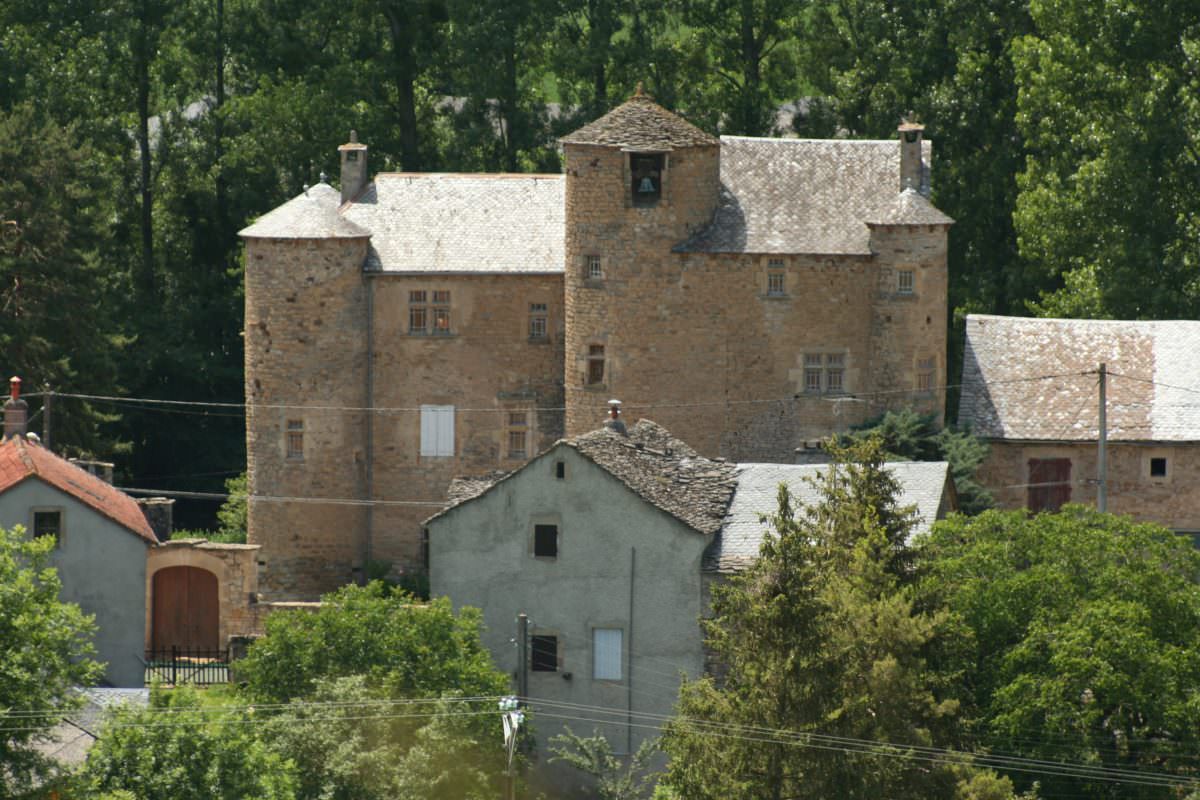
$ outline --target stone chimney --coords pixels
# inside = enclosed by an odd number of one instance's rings
[[[919,192],[923,192],[922,142],[924,126],[913,121],[905,120],[898,128],[900,136],[900,192],[909,189]]]
[[[163,497],[152,497],[137,500],[139,507],[159,542],[165,542],[169,540],[173,529],[173,510],[174,500]]]
[[[341,196],[341,202],[344,203],[357,197],[365,187],[367,183],[367,146],[359,143],[356,130],[351,130],[348,143],[342,145],[338,148],[341,168],[340,176]]]
[[[21,379],[15,376],[10,379],[10,398],[4,403],[4,439],[6,440],[14,436],[24,436],[26,432],[26,425],[28,417],[28,405],[20,396]]]
[[[610,410],[609,417],[604,423],[604,427],[609,430],[622,435],[627,435],[625,423],[620,418],[620,413],[621,401],[614,399],[607,402]]]

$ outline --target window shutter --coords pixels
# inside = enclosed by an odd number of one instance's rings
[[[450,456],[454,455],[454,405],[421,405],[420,455],[429,457]]]
[[[593,634],[594,678],[598,680],[622,680],[622,648],[623,630],[617,629],[595,628]]]

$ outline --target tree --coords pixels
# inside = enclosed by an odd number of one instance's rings
[[[509,679],[495,669],[479,638],[481,616],[477,610],[466,608],[455,614],[448,599],[440,598],[418,604],[403,592],[390,590],[380,582],[373,582],[364,587],[348,586],[324,597],[322,607],[314,613],[274,614],[266,619],[266,635],[254,642],[238,667],[238,675],[253,696],[278,703],[312,694],[318,679],[363,674],[393,697],[466,696],[492,696],[506,693]]]
[[[976,514],[991,507],[993,500],[991,493],[975,479],[976,470],[987,456],[988,446],[967,431],[959,431],[949,427],[937,429],[934,414],[921,415],[910,407],[896,411],[889,411],[852,428],[852,432],[843,437],[849,441],[859,441],[875,436],[881,438],[888,459],[923,461],[947,461],[955,483],[960,509],[965,514]]]
[[[1200,742],[1200,711],[1194,691],[1200,680],[1200,556],[1188,540],[1159,527],[1070,505],[1056,515],[990,511],[973,518],[955,517],[937,524],[920,551],[925,566],[919,593],[923,603],[950,608],[949,626],[957,631],[938,659],[946,674],[957,674],[964,689],[964,712],[978,749],[1100,768],[1151,771],[1195,779],[1194,754]],[[1019,787],[1038,777],[1047,796],[1085,796],[1099,798],[1164,798],[1182,796],[1170,787],[1066,777],[1051,770],[1042,777],[1014,771],[1010,777]]]
[[[615,756],[607,738],[597,733],[590,737],[582,737],[566,726],[565,733],[554,736],[550,741],[551,762],[563,762],[592,777],[596,783],[596,790],[601,800],[642,800],[655,785],[657,777],[649,771],[650,761],[657,752],[657,742],[653,739],[645,739],[628,760]]]
[[[1131,319],[1193,317],[1200,308],[1200,205],[1193,190],[1200,177],[1200,155],[1194,135],[1200,123],[1200,78],[1195,69],[1196,48],[1200,46],[1200,10],[1192,3],[1131,0],[1118,8],[1095,0],[1029,0],[1036,32],[1015,42],[1014,56],[1021,88],[1018,121],[1030,155],[1019,178],[1020,194],[1015,217],[1021,256],[1039,280],[1042,293],[1035,310],[1047,316]]]
[[[913,552],[906,543],[914,521],[913,510],[896,507],[897,483],[883,467],[884,449],[874,437],[844,449],[833,446],[834,461],[821,477],[823,501],[798,513],[785,486],[780,487],[778,510],[768,518],[775,534],[764,539],[758,563],[713,592],[713,618],[704,624],[708,642],[724,670],[720,682],[710,677],[683,683],[678,716],[665,729],[662,745],[670,758],[665,781],[681,798],[910,797],[950,796],[957,780],[952,769],[901,758],[912,747],[952,741],[957,705],[925,662],[925,653],[944,628],[944,613],[917,609],[913,592]],[[830,735],[878,744],[844,751],[802,746],[804,734]],[[763,729],[800,736],[764,734]]]
[[[93,621],[75,605],[59,601],[61,583],[55,570],[47,565],[54,546],[53,536],[29,540],[20,526],[10,530],[0,529],[0,794],[11,797],[54,772],[54,765],[34,748],[48,737],[49,729],[80,703],[76,688],[93,684],[102,675],[102,665],[92,660]]]
[[[83,777],[86,787],[93,792],[129,792],[140,800],[209,800],[213,798],[248,800],[292,800],[295,796],[295,767],[270,750],[259,735],[249,711],[205,707],[195,689],[180,688],[152,693],[151,708],[117,707],[107,715],[98,740],[87,756]]]

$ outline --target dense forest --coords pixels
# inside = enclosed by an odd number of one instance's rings
[[[336,148],[353,128],[371,146],[373,170],[558,170],[556,137],[603,113],[643,81],[654,98],[712,132],[887,138],[905,114],[922,121],[935,144],[934,202],[959,221],[951,235],[951,307],[957,320],[966,312],[1126,318],[1196,317],[1200,293],[1200,5],[1178,0],[351,0],[8,0],[0,6],[0,334],[4,367],[36,395],[52,387],[53,446],[63,452],[115,458],[125,486],[214,491],[243,468],[240,227],[336,168]],[[112,396],[234,405],[149,405]],[[213,509],[199,509],[182,523],[202,524]]]

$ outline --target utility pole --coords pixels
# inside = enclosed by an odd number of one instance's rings
[[[1107,378],[1106,363],[1100,363],[1098,371],[1099,377],[1099,401],[1098,418],[1099,422],[1098,441],[1097,507],[1100,512],[1106,512],[1107,508],[1107,430],[1106,407],[1106,388]]]
[[[524,613],[519,613],[517,620],[518,669],[518,694],[520,702],[524,703],[528,696],[528,616]]]
[[[49,451],[51,448],[51,412],[52,398],[53,394],[51,385],[48,382],[45,387],[45,394],[43,404],[43,446]]]

